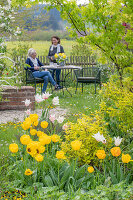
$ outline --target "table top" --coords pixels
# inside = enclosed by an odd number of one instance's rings
[[[46,65],[48,66],[43,66],[40,68],[45,69],[82,69],[82,67],[73,65],[68,65],[60,66],[56,65],[58,66],[54,65]]]

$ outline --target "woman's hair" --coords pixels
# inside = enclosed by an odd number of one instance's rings
[[[52,36],[51,38],[51,42],[53,38],[56,38],[58,40],[58,44],[60,44],[60,38],[57,36]]]
[[[32,48],[31,47],[28,51],[28,57],[29,57],[35,52],[37,52]]]

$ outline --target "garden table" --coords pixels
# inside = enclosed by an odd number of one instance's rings
[[[56,64],[52,64],[54,65],[43,66],[40,68],[45,69],[69,69],[70,71],[68,71],[61,81],[62,83],[62,88],[63,94],[64,96],[64,90],[63,89],[64,87],[71,96],[72,98],[72,95],[70,91],[68,89],[66,84],[66,80],[69,74],[72,73],[72,70],[78,69],[82,69],[82,67],[73,65],[68,65],[60,66]]]

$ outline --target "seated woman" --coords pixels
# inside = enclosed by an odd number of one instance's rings
[[[46,90],[48,83],[49,80],[54,87],[55,85],[55,90],[59,89],[58,85],[57,84],[52,77],[49,71],[39,71],[40,67],[44,65],[38,60],[40,59],[36,58],[37,54],[35,50],[32,48],[31,47],[28,51],[28,57],[26,61],[26,64],[30,65],[32,67],[28,67],[28,69],[29,69],[33,72],[33,76],[35,77],[44,79],[44,82],[42,92],[44,93]]]

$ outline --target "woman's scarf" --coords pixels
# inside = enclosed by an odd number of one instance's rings
[[[39,65],[38,64],[37,58],[33,59],[33,58],[29,56],[30,59],[35,67]]]
[[[50,49],[50,51],[52,51],[54,50],[52,49],[57,47],[57,53],[60,53],[60,44],[56,45],[52,45]]]

